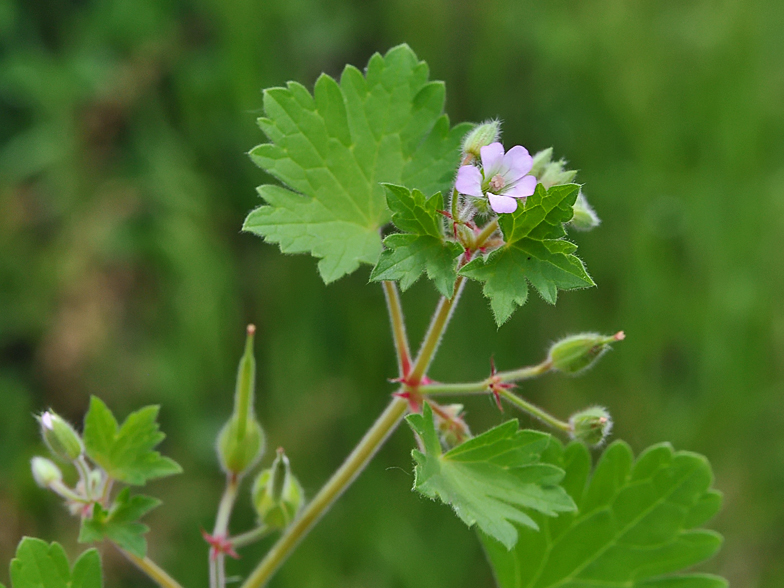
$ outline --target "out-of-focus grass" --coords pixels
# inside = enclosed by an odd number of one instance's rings
[[[121,415],[145,403],[161,403],[166,451],[185,465],[185,475],[149,488],[168,503],[149,517],[151,552],[188,586],[206,584],[206,553],[197,529],[210,526],[222,482],[215,466],[211,442],[229,408],[245,322],[259,325],[259,407],[271,444],[284,446],[310,496],[347,453],[386,401],[395,367],[381,291],[367,282],[367,269],[325,288],[308,257],[287,257],[238,229],[246,212],[257,204],[253,186],[268,180],[242,154],[263,139],[253,122],[260,106],[260,88],[296,79],[309,85],[322,70],[336,76],[346,61],[362,67],[372,52],[407,41],[447,84],[448,110],[455,121],[502,117],[507,141],[536,150],[550,146],[571,161],[604,222],[594,233],[573,235],[598,288],[563,294],[555,308],[533,299],[498,331],[477,288],[469,287],[431,374],[438,379],[476,379],[486,374],[491,353],[503,369],[538,360],[549,342],[571,331],[626,329],[629,338],[580,380],[551,377],[526,385],[520,392],[563,416],[592,402],[608,406],[615,416],[617,433],[639,450],[662,439],[709,455],[726,505],[714,525],[726,535],[725,549],[706,569],[727,575],[735,585],[768,588],[784,581],[784,305],[784,265],[780,252],[784,212],[784,4],[770,0],[743,2],[457,1],[247,0],[23,1],[0,4],[0,422],[0,563],[7,562],[23,533],[61,540],[75,554],[75,522],[29,478],[28,459],[41,448],[30,414],[50,406],[80,421],[90,394],[99,394]],[[447,510],[411,494],[410,433],[401,429],[275,580],[273,586],[491,586],[489,571],[476,541]],[[424,282],[404,296],[412,337],[421,336],[437,296]],[[476,398],[467,403],[475,431],[500,420],[491,402]],[[107,550],[109,585],[135,586],[139,577]],[[262,545],[234,564],[231,573],[246,573]],[[251,524],[250,510],[241,506],[236,525]]]

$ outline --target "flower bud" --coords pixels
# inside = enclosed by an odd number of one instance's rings
[[[41,431],[44,441],[52,453],[56,456],[66,461],[73,461],[79,458],[84,452],[84,446],[81,438],[72,426],[58,415],[51,411],[46,411],[37,418],[41,426]]]
[[[239,475],[244,473],[255,465],[263,454],[265,442],[264,434],[260,424],[253,418],[247,419],[243,427],[236,418],[231,418],[222,429],[218,438],[218,453],[222,469],[228,473]]]
[[[474,158],[480,158],[480,148],[498,141],[500,134],[500,121],[496,120],[491,120],[478,125],[467,134],[463,141],[462,149],[464,154],[472,156]]]
[[[568,224],[577,230],[582,231],[588,231],[598,226],[601,222],[598,216],[581,191],[580,191],[573,208],[574,213],[573,217]]]
[[[239,364],[233,414],[219,434],[217,448],[222,468],[228,473],[240,475],[255,465],[262,456],[264,449],[264,433],[254,414],[255,364],[253,353],[254,325],[248,325],[245,350]]]
[[[570,432],[570,436],[574,439],[582,442],[592,447],[596,447],[602,444],[610,434],[613,423],[610,415],[608,411],[602,407],[596,406],[584,410],[574,414],[569,418]]]
[[[554,369],[571,375],[575,375],[589,368],[610,348],[610,344],[625,338],[625,334],[621,331],[611,336],[606,336],[594,333],[584,333],[567,337],[554,344],[550,349],[548,359]]]
[[[252,491],[253,504],[258,514],[260,523],[267,525],[270,529],[282,529],[288,526],[303,505],[303,494],[300,484],[291,472],[289,461],[282,448],[279,448],[275,459],[271,467],[260,472],[255,481]]]
[[[533,156],[533,167],[529,173],[537,178],[538,182],[542,184],[546,190],[555,185],[569,184],[577,174],[577,170],[569,170],[565,169],[567,161],[563,160],[552,161],[552,147],[539,152]]]
[[[48,488],[54,483],[62,481],[62,473],[56,464],[50,460],[42,457],[34,457],[31,462],[31,468],[33,477],[38,485],[42,488]]]
[[[463,405],[459,404],[451,404],[453,405],[440,406],[440,411],[434,411],[434,417],[436,428],[440,437],[442,446],[446,451],[464,442],[472,436],[470,430],[463,417]]]

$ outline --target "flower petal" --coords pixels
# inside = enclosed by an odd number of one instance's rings
[[[525,147],[518,145],[510,149],[505,155],[503,159],[503,166],[506,171],[505,178],[509,183],[513,182],[523,177],[532,169],[533,163],[533,159]]]
[[[530,196],[534,193],[537,183],[537,179],[533,176],[529,175],[521,178],[516,182],[510,185],[503,191],[503,195],[518,198],[522,198]]]
[[[492,210],[498,213],[513,213],[517,208],[517,201],[513,198],[502,195],[495,195],[488,192],[488,197]]]
[[[480,152],[485,178],[490,178],[500,172],[503,164],[504,156],[504,150],[503,145],[499,142],[495,142],[480,148]]]
[[[464,165],[459,168],[455,184],[455,188],[459,193],[476,197],[484,197],[481,189],[482,175],[480,171],[477,167],[470,165]]]

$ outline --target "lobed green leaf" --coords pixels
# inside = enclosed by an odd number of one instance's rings
[[[428,81],[428,68],[407,45],[399,45],[383,56],[376,54],[371,58],[364,76],[356,67],[346,66],[339,82],[326,75],[319,76],[312,95],[302,85],[290,81],[286,88],[265,89],[263,101],[265,116],[257,121],[271,142],[257,146],[250,152],[251,160],[287,186],[262,185],[258,191],[266,203],[249,214],[243,228],[279,245],[284,253],[309,253],[320,259],[318,266],[321,277],[328,283],[356,270],[361,263],[375,264],[381,252],[380,228],[390,220],[381,183],[400,184],[430,193],[449,190],[459,161],[459,143],[470,125],[459,125],[450,129],[448,117],[443,112],[445,93],[443,82]]]
[[[680,572],[712,556],[721,546],[721,537],[715,532],[699,529],[720,507],[720,494],[711,489],[712,473],[704,457],[686,452],[676,452],[667,444],[652,446],[635,460],[629,446],[619,441],[609,446],[600,459],[592,476],[590,455],[583,445],[575,443],[565,449],[559,444],[553,444],[544,460],[566,470],[563,485],[576,504],[578,510],[553,519],[532,515],[543,531],[536,533],[518,525],[519,541],[511,552],[487,534],[481,537],[501,588],[585,588],[589,587],[672,588],[718,588],[728,586],[725,580],[712,575]]]
[[[90,406],[86,416],[83,437],[87,454],[92,460],[103,468],[111,478],[133,485],[143,485],[147,480],[181,473],[182,469],[177,463],[153,450],[166,436],[160,431],[156,420],[159,410],[159,406],[148,406],[129,415],[121,427],[107,406],[98,397],[91,397]]]
[[[522,306],[528,299],[528,282],[551,304],[555,303],[558,290],[582,288],[594,285],[583,264],[574,254],[578,246],[564,239],[565,233],[563,225],[571,219],[574,205],[580,188],[575,184],[553,186],[547,191],[539,183],[534,194],[526,199],[514,213],[500,215],[499,224],[504,237],[504,244],[484,257],[478,257],[461,268],[460,274],[483,283],[483,294],[490,299],[495,320],[498,326],[507,321],[517,306]]]
[[[10,573],[12,588],[102,588],[102,574],[100,557],[96,549],[90,549],[81,554],[71,570],[65,551],[59,543],[48,544],[40,539],[25,537],[19,544],[16,554],[10,565]]]
[[[432,280],[440,293],[449,298],[453,295],[455,281],[457,277],[457,259],[464,249],[459,243],[445,239],[443,218],[439,211],[444,209],[444,201],[440,192],[428,198],[419,190],[411,191],[404,187],[386,184],[388,206],[392,213],[392,221],[398,229],[405,232],[389,235],[383,241],[385,248],[369,279],[374,281],[395,280],[400,282],[401,289],[406,290],[424,273]]]
[[[138,521],[142,516],[162,503],[158,499],[141,495],[130,496],[130,488],[125,488],[118,495],[113,505],[108,511],[96,502],[91,518],[83,518],[78,541],[82,543],[96,542],[108,539],[124,549],[140,557],[145,557],[147,545],[144,536],[150,528]]]
[[[549,517],[575,510],[574,502],[559,484],[563,476],[563,470],[551,464],[540,463],[540,456],[552,441],[551,435],[535,431],[520,431],[516,420],[506,422],[442,454],[430,406],[425,404],[422,414],[407,416],[408,423],[421,440],[425,453],[415,450],[411,453],[416,461],[414,490],[432,499],[438,499],[451,506],[460,519],[469,526],[476,525],[482,532],[493,537],[510,550],[518,539],[518,530],[513,523],[538,530],[539,524],[529,515],[535,511]]]

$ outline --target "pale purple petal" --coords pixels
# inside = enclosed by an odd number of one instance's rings
[[[455,184],[455,188],[459,193],[467,195],[482,198],[483,194],[481,189],[482,175],[480,171],[477,167],[470,165],[466,165],[459,168]]]
[[[534,193],[537,183],[537,179],[533,176],[528,175],[511,185],[503,191],[503,195],[518,198],[530,196]]]
[[[533,160],[526,148],[518,145],[510,149],[505,155],[503,159],[503,166],[505,170],[505,179],[510,183],[515,181],[526,175],[531,169],[533,165]]]
[[[488,193],[488,197],[491,208],[497,213],[513,213],[517,208],[517,201],[513,198],[501,195],[495,195],[491,193]]]
[[[485,178],[490,178],[501,171],[504,158],[504,150],[503,145],[499,142],[495,142],[480,148],[480,154],[484,171]]]
[[[50,429],[48,430],[53,430],[53,420],[52,416],[50,412],[47,411],[42,414],[41,418],[41,422],[45,428]]]

